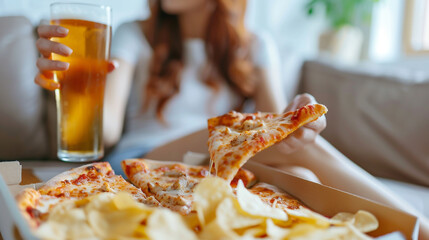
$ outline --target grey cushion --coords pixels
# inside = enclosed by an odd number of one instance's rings
[[[48,146],[44,118],[44,98],[41,88],[34,83],[34,76],[38,72],[35,64],[37,57],[37,51],[35,45],[34,29],[29,20],[23,17],[0,17],[0,160],[11,159],[38,158],[46,156]]]
[[[311,61],[305,63],[302,70],[301,90],[313,94],[319,101],[327,106],[329,110],[327,115],[328,125],[326,129],[322,134],[326,139],[352,160],[371,173],[380,176],[429,186],[429,80],[429,76],[413,71],[407,72],[402,70],[398,72],[393,71],[385,72],[379,69],[350,68],[331,65],[319,62]]]

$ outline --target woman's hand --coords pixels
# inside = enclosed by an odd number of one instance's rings
[[[55,37],[66,37],[68,33],[68,29],[60,26],[54,25],[40,25],[37,30],[40,38],[36,42],[36,46],[42,56],[37,60],[36,64],[40,72],[35,76],[35,83],[48,90],[54,90],[59,88],[61,85],[53,80],[53,71],[66,71],[69,67],[69,63],[65,62],[51,60],[50,58],[52,53],[55,53],[64,56],[69,56],[72,54],[73,50],[63,44],[55,42],[50,40],[50,38]],[[110,61],[108,65],[108,71],[109,73],[116,68],[116,62]]]
[[[40,25],[37,30],[40,38],[36,42],[36,46],[42,56],[37,60],[36,64],[40,72],[35,76],[35,83],[48,90],[54,90],[60,87],[59,83],[53,81],[53,75],[52,71],[63,71],[68,69],[69,63],[59,61],[55,61],[50,59],[52,53],[56,53],[63,56],[69,56],[73,51],[68,47],[60,43],[54,42],[49,39],[52,37],[65,37],[68,33],[68,29],[60,26],[52,25]]]
[[[316,137],[320,132],[326,128],[326,119],[325,115],[324,115],[315,121],[307,124],[303,126],[298,129],[277,145],[278,149],[282,152],[288,154],[293,152],[301,148],[305,145],[314,141]],[[308,94],[302,94],[296,96],[292,102],[286,107],[285,112],[293,111],[308,104],[313,104],[317,103],[315,99],[312,95]]]

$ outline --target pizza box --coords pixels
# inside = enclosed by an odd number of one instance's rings
[[[306,205],[315,211],[327,217],[332,217],[339,212],[347,212],[354,213],[360,210],[365,210],[375,215],[379,222],[379,228],[368,235],[380,239],[418,239],[418,219],[414,216],[402,211],[388,207],[361,197],[320,184],[303,179],[278,170],[259,163],[249,162],[243,167],[253,172],[257,176],[259,181],[263,181],[276,186],[284,190],[295,197],[299,199]]]
[[[244,167],[251,171],[258,177],[259,181],[263,181],[275,185],[293,195],[302,201],[308,206],[317,212],[326,216],[332,216],[339,212],[355,212],[358,210],[367,210],[376,216],[379,222],[380,227],[369,235],[381,240],[394,240],[417,239],[418,233],[418,223],[417,218],[407,213],[387,207],[377,203],[319,184],[309,181],[300,178],[261,164],[253,162],[248,162]],[[5,181],[0,174],[0,230],[1,234],[5,240],[14,239],[37,240],[30,230],[26,222],[19,211],[14,199],[13,195]],[[56,166],[61,166],[61,162],[56,162]]]

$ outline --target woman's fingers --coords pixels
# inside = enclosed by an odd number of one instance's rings
[[[68,69],[69,65],[70,64],[66,62],[56,61],[44,58],[39,58],[36,63],[36,64],[38,68],[41,72],[48,71],[64,71]]]
[[[289,154],[293,152],[301,146],[301,142],[297,139],[291,136],[287,136],[289,137],[278,143],[276,146],[279,151],[285,154]]]
[[[307,144],[313,142],[318,134],[317,132],[312,129],[307,128],[304,126],[300,128],[299,128],[285,139],[278,144],[278,149],[282,152],[286,154],[292,153],[296,150],[301,148]]]
[[[297,95],[292,101],[286,108],[284,112],[286,112],[293,111],[306,105],[316,103],[316,102],[313,96],[309,94],[305,93],[303,94]]]
[[[112,72],[113,71],[117,68],[118,68],[119,64],[118,61],[114,60],[110,60],[112,61],[109,61],[108,66],[108,73]]]
[[[54,25],[40,25],[37,29],[39,37],[44,38],[59,37],[63,37],[67,36],[69,30],[66,28],[60,26]]]
[[[44,88],[51,91],[59,88],[60,86],[60,84],[56,82],[55,82],[51,79],[46,78],[45,76],[41,74],[37,74],[34,81],[35,81],[35,83]]]
[[[49,38],[56,37],[64,37],[68,35],[69,30],[63,27],[55,25],[40,25],[37,29],[40,38],[37,40],[36,45],[37,48],[43,57],[39,58],[36,63],[40,73],[36,75],[35,80],[34,78],[35,83],[48,90],[54,90],[59,88],[60,84],[52,80],[53,75],[51,71],[66,71],[69,67],[69,63],[65,62],[50,60],[51,53],[55,53],[64,56],[68,56],[72,54],[73,50],[63,44],[49,40]]]
[[[313,104],[317,103],[317,102],[313,96],[309,94],[305,93],[303,94],[297,95],[293,100],[288,106],[285,111],[286,112],[295,110],[305,106],[309,104]],[[307,124],[300,128],[307,128],[319,133],[326,128],[327,122],[326,124],[326,119],[325,115],[324,115],[320,117],[315,121]]]
[[[310,169],[298,166],[274,166],[279,169],[287,172],[291,174],[307,180],[310,181],[318,183],[321,183],[320,180]]]
[[[308,123],[309,124],[304,125],[305,128],[311,129],[317,133],[319,133],[326,128],[327,124],[326,118],[324,114],[323,116],[319,117],[316,121]]]
[[[65,37],[68,33],[68,29],[60,26],[52,25],[40,25],[37,30],[40,38],[36,42],[36,46],[41,54],[47,59],[51,54],[51,53],[55,53],[64,56],[69,56],[74,51],[68,47],[66,45],[49,40],[49,38],[54,37]]]
[[[47,58],[52,54],[50,53],[55,53],[64,56],[69,56],[74,51],[65,45],[57,42],[50,41],[49,39],[39,38],[36,42],[36,46],[40,53],[46,58]]]
[[[317,136],[326,126],[326,117],[323,115],[315,121],[307,124],[301,127],[294,132],[285,139],[278,144],[278,149],[282,152],[288,154],[300,148],[309,143],[313,142]],[[309,104],[313,104],[317,103],[315,99],[312,95],[306,93],[296,96],[286,109],[284,112],[293,111]]]

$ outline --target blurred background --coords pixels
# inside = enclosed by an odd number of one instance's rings
[[[246,24],[249,29],[258,34],[270,34],[280,59],[281,78],[289,100],[298,93],[309,92],[329,108],[328,126],[322,135],[339,150],[357,164],[376,176],[401,182],[389,185],[420,210],[429,215],[429,194],[429,141],[429,0],[249,0],[247,6]],[[10,46],[10,34],[14,29],[0,23],[0,89],[9,89],[0,95],[0,115],[8,117],[0,119],[0,159],[21,159],[47,156],[48,150],[36,144],[49,138],[49,133],[43,133],[38,125],[54,124],[41,115],[33,116],[41,109],[34,109],[30,103],[43,100],[41,90],[32,82],[36,71],[35,62],[37,55],[34,46],[35,34],[34,29],[42,19],[49,19],[49,5],[54,0],[0,0],[0,17],[11,16],[24,16],[30,21],[33,28],[32,40],[17,47],[27,58],[15,58]],[[113,6],[113,32],[121,23],[147,17],[149,13],[146,0],[93,0],[93,2]],[[16,77],[23,79],[17,88],[19,99],[11,100],[16,95],[5,85],[7,81],[19,82]],[[14,69],[18,67],[20,76],[11,75]],[[26,126],[10,124],[24,121]],[[26,109],[24,114],[16,109]],[[14,114],[22,118],[10,118]],[[15,104],[14,108],[10,108],[10,102]],[[12,136],[6,132],[15,132]]]
[[[320,58],[352,65],[361,64],[369,64],[391,68],[398,68],[412,69],[418,71],[427,71],[429,64],[429,0],[271,0],[267,2],[258,0],[249,0],[247,6],[246,23],[248,28],[256,33],[265,34],[270,34],[276,44],[281,60],[281,69],[285,84],[285,88],[290,99],[296,90],[293,83],[304,60],[309,59]],[[49,5],[55,0],[0,0],[0,16],[25,15],[36,27],[42,19],[49,19]],[[122,23],[133,20],[146,18],[149,14],[147,0],[128,0],[124,1],[106,0],[94,0],[91,2],[113,6],[113,30]]]
[[[319,53],[319,41],[322,34],[329,30],[343,31],[341,38],[347,39],[348,36],[362,35],[362,42],[354,43],[362,49],[357,52],[358,60],[385,63],[401,61],[420,67],[429,62],[427,54],[429,50],[429,4],[427,0],[345,0],[343,4],[339,4],[332,0],[272,0],[268,2],[257,0],[249,0],[246,18],[248,27],[255,32],[268,32],[273,35],[281,53],[285,55],[305,57],[313,57]],[[41,19],[49,19],[49,4],[55,0],[0,0],[0,16],[23,15],[29,18],[33,24],[37,25]],[[128,0],[124,1],[106,0],[95,0],[91,2],[109,5],[113,7],[113,29],[126,21],[143,18],[148,16],[147,2],[143,0]],[[347,53],[341,51],[353,51],[344,47],[340,50],[335,50],[337,54],[346,57]],[[350,30],[343,27],[352,27],[357,28]],[[341,48],[341,43],[338,44],[335,48]],[[349,52],[350,58],[355,55]],[[352,32],[359,29],[360,33]],[[353,62],[357,59],[349,59]]]

